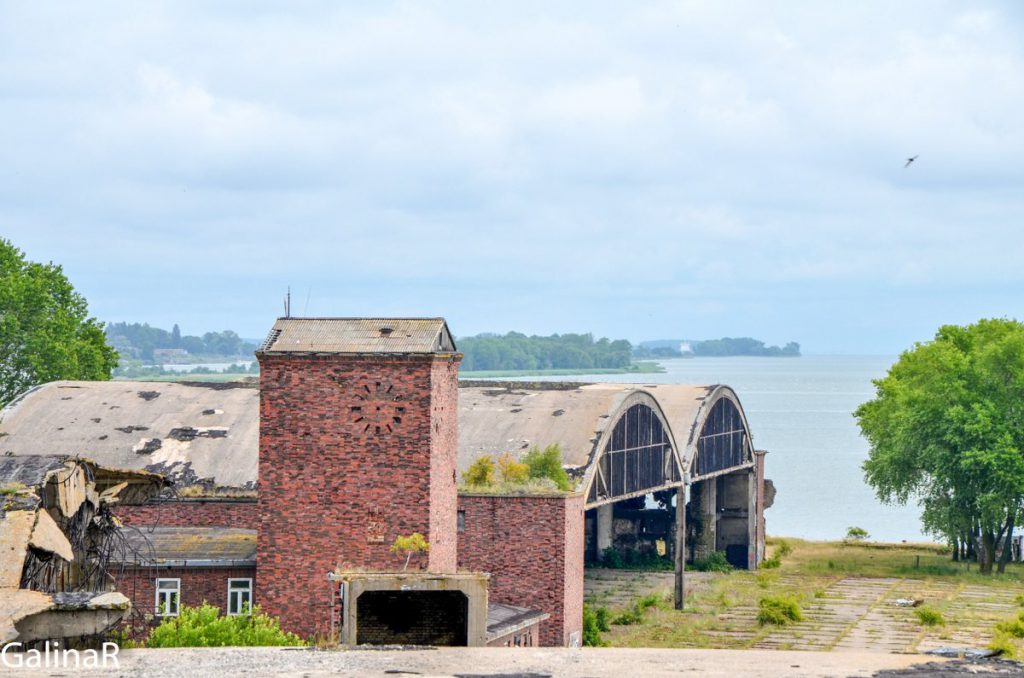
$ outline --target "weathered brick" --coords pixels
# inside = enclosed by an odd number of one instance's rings
[[[459,535],[458,562],[459,568],[490,573],[489,600],[548,612],[552,616],[540,625],[540,644],[546,646],[562,646],[581,641],[582,628],[584,533],[584,499],[581,494],[561,497],[459,495],[458,508],[464,512],[464,531]]]
[[[257,560],[260,573],[259,596],[267,612],[280,617],[284,628],[307,636],[330,631],[332,586],[325,576],[336,567],[384,571],[400,570],[401,560],[389,551],[396,536],[420,532],[432,543],[428,556],[415,558],[410,566],[441,573],[456,571],[456,479],[455,474],[458,356],[437,355],[265,354],[260,356],[260,439]]]

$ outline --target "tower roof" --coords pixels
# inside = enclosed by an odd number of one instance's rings
[[[370,353],[415,354],[452,353],[456,350],[454,340],[443,318],[279,318],[257,352],[263,354],[316,353],[348,353],[359,354]]]

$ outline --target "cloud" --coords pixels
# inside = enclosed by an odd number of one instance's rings
[[[62,262],[103,318],[230,327],[258,336],[287,284],[316,288],[311,305],[321,314],[442,312],[474,329],[595,330],[639,339],[655,335],[732,333],[789,335],[789,326],[814,334],[821,350],[851,345],[839,314],[863,317],[882,294],[906,331],[862,340],[891,351],[915,328],[978,311],[1024,316],[1022,222],[1024,59],[1020,46],[1024,18],[1013,4],[919,2],[836,7],[689,2],[506,6],[469,3],[354,5],[327,3],[169,3],[130,7],[100,3],[55,14],[41,5],[7,5],[0,33],[0,144],[0,230],[35,258]],[[921,290],[953,285],[965,293],[922,305]],[[998,303],[972,304],[970,290],[1007,289]],[[921,159],[905,171],[902,159],[916,153]],[[812,315],[824,330],[805,326]]]

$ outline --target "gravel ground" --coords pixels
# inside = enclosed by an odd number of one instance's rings
[[[404,649],[323,651],[277,648],[206,648],[198,649],[131,650],[120,653],[120,670],[97,670],[51,669],[43,673],[0,668],[0,674],[66,676],[142,676],[157,678],[198,678],[208,676],[288,676],[314,678],[321,676],[353,676],[383,678],[422,676],[470,678],[533,678],[556,677],[577,678],[617,678],[669,676],[751,676],[755,677],[802,676],[872,676],[883,670],[895,671],[930,662],[929,672],[954,670],[961,662],[943,662],[927,656],[850,652],[838,653],[760,650],[619,649],[601,648],[568,649],[556,648],[530,649],[476,648]],[[985,670],[990,664],[970,664],[970,674]],[[888,676],[930,675],[913,671],[884,674]],[[947,671],[942,675],[967,675]]]

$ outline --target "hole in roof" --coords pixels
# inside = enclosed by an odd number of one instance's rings
[[[379,331],[382,336],[387,336],[391,335],[394,330],[393,328],[389,327],[381,327]]]

